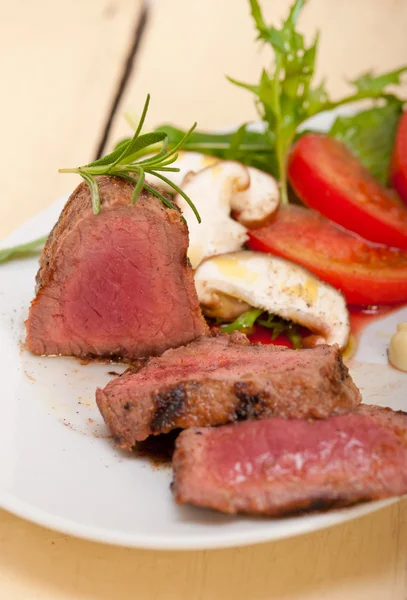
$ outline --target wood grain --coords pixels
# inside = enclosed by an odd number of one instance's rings
[[[407,500],[379,512],[335,528],[279,542],[238,549],[182,553],[142,551],[98,545],[52,532],[0,511],[0,599],[27,600],[237,600],[407,600]],[[132,37],[140,5],[136,0],[95,1],[26,1],[3,3],[0,36],[3,85],[3,131],[2,158],[3,197],[0,203],[0,236],[74,185],[74,179],[56,174],[56,168],[92,158],[101,134]],[[156,0],[135,70],[119,110],[139,110],[147,91],[152,92],[150,123],[173,121],[186,126],[196,119],[207,129],[255,117],[251,98],[224,81],[224,73],[253,81],[268,56],[256,48],[246,0]],[[309,34],[318,26],[322,29],[320,74],[327,74],[330,91],[335,95],[344,92],[343,76],[356,74],[370,65],[383,69],[399,66],[407,58],[407,2],[403,0],[310,0],[302,23]],[[268,16],[280,17],[285,11],[289,2],[281,0],[264,1]],[[122,118],[115,119],[111,140],[129,132]],[[13,167],[24,152],[30,155],[23,174]]]
[[[234,549],[194,552],[156,552],[112,547],[79,540],[32,525],[0,512],[0,597],[20,600],[117,600],[133,598],[143,600],[343,600],[406,600],[407,501],[382,510],[375,515],[323,531],[279,542]]]
[[[2,118],[0,157],[2,168],[2,196],[0,202],[0,238],[25,219],[75,187],[77,180],[75,176],[57,174],[58,168],[84,164],[93,158],[131,45],[143,4],[142,0],[35,0],[22,0],[18,2],[3,2],[0,26],[0,68],[2,76],[2,93],[0,102]]]

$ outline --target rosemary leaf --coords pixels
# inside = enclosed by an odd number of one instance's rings
[[[178,172],[178,168],[169,166],[177,160],[177,151],[186,141],[196,127],[196,122],[169,151],[169,141],[167,131],[156,131],[140,135],[146,116],[150,99],[148,94],[143,110],[141,118],[131,139],[121,141],[111,153],[82,167],[65,169],[59,169],[63,173],[78,173],[85,181],[89,187],[91,193],[93,210],[96,215],[101,211],[101,204],[97,176],[117,176],[132,182],[135,186],[132,196],[131,203],[134,205],[143,187],[158,198],[168,207],[173,207],[172,203],[160,192],[146,183],[145,174],[152,174],[164,181],[185,199],[193,211],[198,221],[201,222],[199,214],[194,204],[181,189],[164,176],[160,172]],[[147,158],[141,159],[147,154],[151,154]],[[131,175],[135,174],[136,178]]]
[[[151,173],[169,185],[179,194],[183,197],[188,204],[192,210],[197,219],[198,223],[201,223],[201,218],[197,209],[194,204],[181,188],[173,182],[159,172],[151,170]]]
[[[133,191],[131,202],[134,206],[140,193],[143,188],[145,181],[145,176],[144,171],[141,170],[137,182]]]
[[[142,114],[137,127],[136,126],[135,136],[137,137],[140,133],[144,124],[150,101],[150,94],[147,94],[146,100],[143,109]]]
[[[144,183],[144,188],[162,201],[165,206],[169,208],[173,209],[174,207],[173,203],[167,199],[164,195],[159,192],[158,190],[146,183]]]
[[[93,176],[86,173],[80,170],[79,173],[85,181],[90,189],[92,201],[92,206],[94,214],[99,214],[101,206],[100,199],[99,189],[98,184],[96,180]]]
[[[89,169],[88,168],[104,166],[109,165],[114,161],[122,154],[123,150],[128,144],[130,140],[126,139],[119,143],[113,151],[105,156],[85,165],[83,168]],[[59,172],[65,172],[68,170],[60,169]]]
[[[160,132],[151,132],[138,137],[133,137],[130,142],[127,146],[123,151],[121,156],[116,159],[111,165],[112,168],[118,164],[128,164],[133,162],[137,157],[138,152],[152,145],[157,143],[162,142],[166,139],[166,135]],[[156,155],[154,158],[157,160]]]
[[[143,166],[143,168],[148,168],[155,165],[156,161],[155,156],[147,159],[141,160],[143,161],[138,161],[137,165],[138,164]],[[178,154],[175,154],[175,155],[160,162],[160,169],[166,166],[175,163],[178,158]]]

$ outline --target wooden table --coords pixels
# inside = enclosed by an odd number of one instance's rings
[[[261,65],[268,60],[267,49],[258,51],[246,0],[156,0],[145,7],[140,0],[47,0],[3,2],[0,29],[2,88],[2,115],[1,148],[3,193],[0,205],[0,237],[6,234],[31,215],[74,187],[75,177],[57,174],[57,167],[83,164],[129,131],[122,115],[127,110],[139,112],[147,91],[153,95],[148,123],[172,121],[186,127],[197,119],[201,127],[209,128],[241,122],[255,116],[251,97],[225,81],[225,72],[247,81],[255,81]],[[266,600],[270,599],[299,600],[405,600],[407,596],[407,502],[400,503],[343,526],[285,541],[239,549],[181,553],[144,551],[116,548],[83,541],[40,528],[4,512],[0,513],[0,598],[18,600],[100,599],[183,600]],[[370,66],[380,69],[397,67],[407,58],[407,1],[399,0],[310,0],[302,21],[307,33],[322,28],[320,74],[328,76],[328,85],[333,95],[344,91],[343,75],[351,76]],[[264,0],[267,14],[277,20],[287,9],[287,0]]]

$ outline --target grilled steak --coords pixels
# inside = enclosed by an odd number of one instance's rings
[[[132,184],[117,178],[101,177],[99,181],[102,209],[99,215],[93,215],[89,188],[83,183],[74,191],[49,237],[41,257],[37,281],[37,295],[31,305],[27,322],[27,346],[34,354],[117,357],[127,360],[150,355],[159,355],[168,348],[185,344],[206,333],[207,327],[200,310],[193,282],[193,274],[187,260],[188,232],[177,209],[167,209],[155,196],[143,190],[135,206],[131,205]]]
[[[279,516],[301,511],[349,505],[359,502],[407,493],[407,414],[362,404],[355,413],[316,421],[273,419],[214,428],[193,428],[181,433],[176,442],[176,450],[173,458],[174,476],[173,490],[178,504],[188,503],[229,513],[243,513]]]
[[[238,420],[255,419],[277,416],[296,418],[321,418],[350,411],[360,403],[361,397],[342,361],[338,347],[318,346],[312,349],[290,350],[267,345],[251,345],[245,335],[235,332],[231,336],[225,335],[198,339],[187,346],[167,351],[160,357],[151,359],[136,372],[131,369],[112,381],[102,390],[97,390],[97,403],[120,448],[129,449],[149,436],[168,432],[173,429],[200,426],[220,425]]]

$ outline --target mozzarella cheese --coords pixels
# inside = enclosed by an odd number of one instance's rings
[[[259,252],[241,251],[209,258],[199,266],[195,274],[195,283],[200,303],[204,306],[210,306],[213,314],[217,301],[218,293],[226,294],[242,301],[253,307],[258,308],[304,326],[318,335],[314,343],[338,344],[339,348],[345,348],[349,338],[350,330],[349,316],[345,300],[339,291],[320,280],[305,269],[289,261]]]

